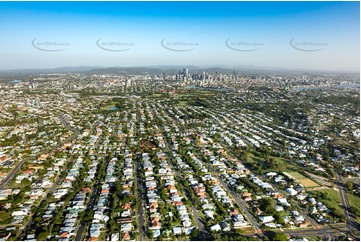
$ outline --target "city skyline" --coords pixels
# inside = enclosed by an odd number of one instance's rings
[[[299,70],[359,72],[360,59],[359,34],[359,2],[181,2],[108,2],[104,3],[90,2],[0,2],[0,25],[4,36],[0,41],[0,52],[4,60],[0,66],[0,70],[18,69],[51,68],[65,66],[145,66],[168,65],[225,66],[233,67],[240,66],[253,66],[257,68]]]

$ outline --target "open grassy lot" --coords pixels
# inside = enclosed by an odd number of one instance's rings
[[[349,203],[352,209],[354,214],[357,221],[360,222],[360,197],[356,196],[352,194],[348,193],[347,196],[348,194]]]
[[[252,163],[257,163],[262,167],[262,171],[264,172],[275,171],[279,170],[280,171],[292,172],[297,170],[299,168],[294,164],[292,163],[287,159],[283,157],[278,157],[272,156],[270,157],[276,161],[276,166],[274,167],[268,167],[265,162],[263,157],[260,157],[259,154],[255,153],[251,153],[249,156],[249,161]]]
[[[302,179],[306,179],[306,177],[301,174],[297,172],[288,172],[288,174],[289,174],[293,177],[298,180]]]
[[[166,96],[164,95],[166,94],[158,93],[154,93],[151,95],[146,97],[151,98],[158,98]]]
[[[242,233],[240,234],[254,234],[255,231],[253,227],[249,226],[251,227],[245,227],[238,230]]]
[[[301,184],[306,188],[310,188],[319,187],[320,185],[308,178],[297,172],[287,172],[293,177]]]
[[[311,188],[320,187],[320,185],[308,178],[304,179],[302,179],[298,180],[300,184],[301,184],[306,188]]]
[[[359,207],[360,205],[360,197],[356,196],[352,194],[348,193],[347,195],[348,195],[350,205],[352,206],[356,206]]]
[[[177,105],[180,106],[185,106],[189,103],[186,101],[179,101]]]
[[[315,194],[318,195],[319,199],[322,200],[328,200],[334,204],[335,205],[339,205],[340,203],[340,196],[338,191],[337,190],[329,189],[322,189],[320,190],[314,191],[310,191],[311,194]]]

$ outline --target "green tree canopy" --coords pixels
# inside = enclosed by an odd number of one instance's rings
[[[269,215],[275,214],[276,210],[275,212],[275,205],[276,205],[275,201],[271,198],[262,198],[260,201],[260,206],[259,208],[264,212],[267,214],[271,214]]]

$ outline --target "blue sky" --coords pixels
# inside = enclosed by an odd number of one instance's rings
[[[298,70],[303,69],[333,71],[359,71],[360,61],[360,11],[359,2],[104,2],[0,2],[0,28],[1,32],[0,45],[0,69],[37,68],[47,68],[65,66],[138,66],[171,65],[224,66],[236,67],[243,66],[290,69]]]

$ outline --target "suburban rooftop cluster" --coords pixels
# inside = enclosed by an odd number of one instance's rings
[[[185,69],[171,73],[147,74],[111,74],[57,73],[22,76],[20,81],[3,78],[0,84],[0,240],[104,241],[151,240],[335,240],[359,239],[360,199],[359,172],[360,112],[359,76],[350,74],[269,73],[261,74],[190,72]]]

